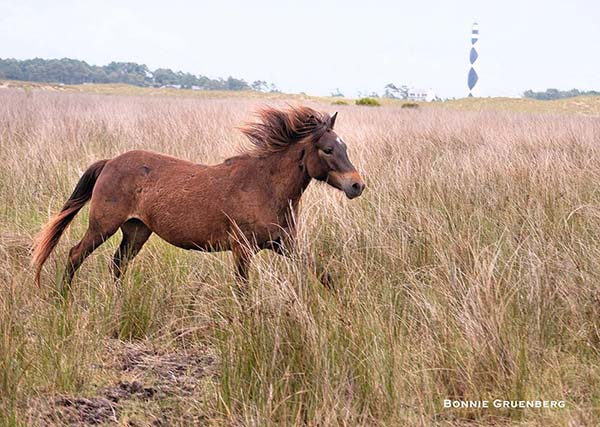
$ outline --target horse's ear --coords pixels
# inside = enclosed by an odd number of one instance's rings
[[[337,116],[338,113],[336,112],[330,117],[328,127],[333,130]]]

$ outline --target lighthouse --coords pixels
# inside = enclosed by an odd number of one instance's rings
[[[468,75],[468,84],[469,92],[468,96],[473,97],[476,92],[476,87],[479,77],[476,70],[477,62],[479,55],[477,49],[477,43],[479,39],[479,27],[478,23],[473,23],[471,33],[471,38],[470,63],[470,67]]]

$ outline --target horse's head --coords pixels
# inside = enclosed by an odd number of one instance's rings
[[[360,196],[364,189],[365,185],[360,175],[348,157],[346,144],[336,133],[333,129],[337,115],[337,113],[330,117],[320,136],[312,141],[306,152],[305,166],[308,174],[313,178],[327,183],[335,188],[343,191],[349,199]]]

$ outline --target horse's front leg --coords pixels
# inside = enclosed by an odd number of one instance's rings
[[[295,236],[290,234],[285,238],[281,239],[281,238],[271,242],[270,249],[271,249],[278,254],[289,258],[297,246]],[[333,290],[333,281],[331,276],[319,260],[309,257],[308,262],[309,268],[322,284],[329,290]]]
[[[236,295],[242,302],[246,299],[248,283],[249,283],[249,273],[250,263],[255,251],[244,245],[236,245],[232,250],[234,258],[236,282],[235,291]]]

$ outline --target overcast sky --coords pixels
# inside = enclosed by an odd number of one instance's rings
[[[477,0],[314,1],[254,0],[188,1],[0,0],[0,58],[77,58],[99,66],[114,61],[132,61],[146,64],[152,69],[162,67],[215,77],[235,76],[251,81],[260,79],[275,83],[282,91],[326,95],[337,87],[347,96],[356,96],[358,92],[381,91],[388,82],[434,90],[440,97],[461,97],[467,94],[466,86],[471,24],[476,21],[480,23],[479,60],[479,93],[483,96],[518,96],[526,89],[542,90],[550,87],[600,90],[600,0]]]

